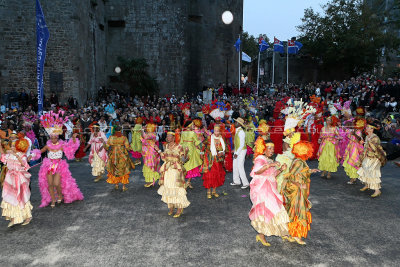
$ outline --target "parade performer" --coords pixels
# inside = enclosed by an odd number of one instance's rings
[[[331,174],[336,172],[339,165],[340,157],[337,145],[338,145],[339,135],[338,131],[336,127],[338,120],[336,116],[331,116],[326,118],[326,126],[322,130],[319,141],[320,145],[318,153],[318,162],[319,160],[318,169],[323,171],[321,177],[325,177],[326,173],[328,173],[326,177],[327,179],[331,179]]]
[[[246,153],[245,135],[244,128],[245,128],[244,121],[241,117],[235,120],[235,126],[236,130],[235,131],[234,144],[233,169],[233,182],[230,184],[233,186],[242,184],[242,189],[245,189],[249,187],[249,183],[244,169],[244,165]]]
[[[15,148],[15,143],[18,139],[18,136],[16,132],[14,131],[8,132],[7,130],[7,134],[6,138],[2,138],[1,140],[1,144],[0,145],[3,145],[8,151],[13,145]],[[0,160],[0,164],[1,162],[3,166],[2,165],[0,176],[0,184],[2,188],[3,184],[3,183],[5,179],[7,172],[8,169],[6,164],[3,164]]]
[[[374,198],[381,195],[381,173],[380,168],[386,164],[386,152],[382,149],[379,138],[374,132],[378,127],[372,123],[367,125],[365,130],[367,134],[364,145],[364,149],[361,158],[362,165],[358,171],[359,179],[365,186],[359,191],[365,191],[368,189],[375,190],[374,194],[370,196]]]
[[[223,138],[221,134],[221,125],[214,125],[214,132],[209,138],[207,151],[204,158],[203,163],[202,169],[204,173],[203,176],[203,185],[207,190],[207,198],[211,199],[213,195],[217,199],[219,196],[216,191],[216,188],[222,186],[225,181],[224,159],[225,157],[226,145]]]
[[[227,172],[232,172],[233,170],[233,154],[232,156],[233,142],[232,137],[235,131],[235,129],[234,124],[230,123],[230,121],[226,121],[226,125],[227,125],[225,129],[224,139],[226,144],[226,148],[224,164],[225,170]]]
[[[191,181],[192,178],[199,177],[201,176],[200,172],[200,168],[202,161],[200,155],[200,150],[199,148],[200,142],[197,137],[197,136],[193,130],[193,124],[191,120],[187,120],[184,126],[185,127],[181,134],[180,143],[184,149],[186,153],[187,162],[183,165],[187,173],[185,178],[187,179],[187,187],[192,188]]]
[[[362,138],[362,134],[361,130],[357,129],[351,129],[355,126],[351,123],[348,124],[349,129],[347,130],[347,134],[346,138],[348,143],[343,156],[344,159],[343,164],[344,169],[346,173],[350,179],[347,183],[352,185],[356,183],[356,181],[359,176],[357,172],[361,164],[360,157],[363,151]]]
[[[246,151],[246,156],[250,157],[253,153],[254,155],[253,148],[255,140],[255,134],[256,128],[253,122],[253,117],[249,116],[248,119],[245,129],[245,133]]]
[[[74,133],[76,133],[78,138],[79,138],[80,144],[79,148],[75,155],[75,160],[78,162],[82,161],[82,158],[86,156],[85,148],[86,138],[84,133],[83,132],[80,120],[78,119],[77,118],[73,132]]]
[[[309,168],[306,162],[313,154],[313,148],[311,143],[306,141],[300,141],[293,146],[292,152],[295,156],[295,157],[282,185],[286,211],[290,219],[288,226],[290,234],[298,244],[305,245],[305,243],[301,238],[306,238],[312,222],[312,218],[310,210],[312,206],[310,201],[308,200],[310,189],[310,177],[311,173],[319,172],[319,170]]]
[[[255,240],[262,243],[265,247],[271,245],[266,241],[265,236],[271,236],[273,235],[288,239],[288,228],[289,218],[283,204],[283,197],[277,190],[276,180],[275,179],[278,174],[288,168],[285,164],[281,166],[279,162],[274,162],[271,158],[274,153],[274,145],[271,140],[265,142],[262,138],[258,138],[255,144],[255,154],[254,165],[250,175],[253,178],[250,184],[250,198],[252,202],[252,207],[249,214],[252,226],[258,233]]]
[[[31,211],[33,208],[30,202],[31,193],[29,188],[29,184],[31,175],[28,171],[30,167],[28,165],[26,153],[29,147],[29,143],[24,139],[20,139],[12,144],[9,151],[5,152],[0,144],[0,159],[8,168],[3,185],[2,192],[2,200],[1,204],[2,212],[2,216],[6,218],[6,220],[10,220],[8,227],[18,224],[26,225],[30,223],[32,216]]]
[[[51,111],[40,117],[40,122],[50,137],[50,139],[41,150],[33,150],[31,153],[33,160],[40,158],[41,154],[47,151],[47,158],[44,159],[39,171],[39,185],[42,198],[40,207],[46,207],[51,201],[51,207],[55,208],[56,199],[55,192],[57,195],[57,203],[71,203],[77,200],[83,200],[83,196],[77,185],[75,180],[71,175],[67,161],[62,158],[64,153],[68,160],[73,159],[76,151],[80,144],[76,132],[68,142],[59,139],[59,135],[63,134],[62,127],[68,118],[64,116],[64,112],[60,110],[57,114]]]
[[[129,156],[128,151],[130,148],[128,140],[125,136],[122,135],[120,126],[116,125],[114,128],[115,132],[107,141],[105,147],[108,152],[108,159],[106,168],[108,172],[107,177],[108,175],[107,183],[115,185],[115,189],[118,190],[120,182],[123,186],[121,191],[125,191],[128,189],[126,184],[129,184],[129,180],[130,170],[135,168],[135,167]]]
[[[145,128],[146,128],[146,132],[143,132],[141,140],[142,144],[143,166],[142,172],[145,179],[145,183],[144,187],[148,188],[149,187],[154,186],[156,182],[160,177],[159,171],[160,167],[160,160],[159,156],[157,152],[159,148],[158,138],[156,134],[156,124],[148,123]]]
[[[107,141],[107,139],[104,132],[100,131],[100,127],[98,124],[94,124],[91,128],[92,132],[90,139],[86,147],[85,148],[85,152],[89,147],[91,148],[89,156],[89,162],[92,168],[92,175],[95,176],[94,182],[97,182],[101,180],[103,175],[105,172],[105,166],[108,158],[107,153],[104,147]]]
[[[142,143],[141,139],[142,133],[142,127],[143,119],[140,117],[138,117],[135,122],[135,126],[131,129],[132,140],[130,145],[131,149],[131,154],[132,156],[135,160],[135,165],[140,164],[140,159],[142,156]]]
[[[185,185],[185,172],[182,161],[185,154],[183,147],[175,142],[175,132],[168,132],[166,139],[167,143],[164,148],[164,152],[158,151],[161,155],[161,158],[164,162],[160,169],[161,175],[160,182],[160,187],[158,190],[158,194],[162,196],[161,200],[168,205],[169,211],[168,215],[172,215],[176,207],[177,211],[173,217],[177,218],[181,216],[183,209],[188,207],[191,203],[187,200]]]

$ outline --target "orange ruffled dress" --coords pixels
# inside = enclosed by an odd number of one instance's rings
[[[293,237],[306,238],[312,222],[312,217],[310,211],[312,206],[310,201],[308,200],[310,185],[310,178],[311,172],[306,162],[296,158],[292,163],[289,172],[285,176],[287,183],[283,189],[285,201],[285,207],[290,219],[289,226],[289,234]]]

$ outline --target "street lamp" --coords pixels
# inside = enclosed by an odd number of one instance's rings
[[[228,25],[232,23],[233,21],[233,16],[232,12],[228,11],[224,11],[222,15],[222,20],[224,24]]]
[[[114,71],[116,71],[114,72],[118,74],[121,73],[121,69],[118,65],[117,67],[115,67]]]

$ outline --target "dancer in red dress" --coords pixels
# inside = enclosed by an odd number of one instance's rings
[[[211,199],[213,195],[217,199],[219,196],[216,191],[216,188],[222,186],[225,181],[225,177],[224,162],[226,147],[224,140],[221,134],[221,129],[220,125],[215,125],[214,129],[214,133],[209,138],[207,153],[204,158],[203,167],[203,173],[204,171],[203,180],[203,185],[207,190],[207,198]],[[212,187],[212,192],[210,191]]]

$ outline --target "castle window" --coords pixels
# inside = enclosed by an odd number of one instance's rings
[[[202,16],[200,15],[189,15],[188,18],[189,21],[197,23],[201,23],[202,21]]]
[[[108,21],[108,25],[109,27],[113,27],[117,28],[119,27],[121,28],[125,27],[125,21],[123,20],[110,20]]]
[[[100,24],[98,25],[100,30],[104,31],[104,25],[102,24]]]

